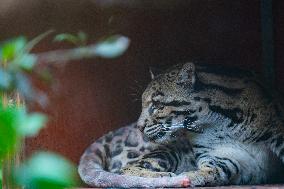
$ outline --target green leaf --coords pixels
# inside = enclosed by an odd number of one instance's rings
[[[19,138],[21,137],[28,136],[32,136],[36,135],[39,131],[45,124],[47,120],[46,116],[42,114],[38,113],[33,113],[29,114],[27,113],[25,108],[23,107],[20,108],[15,106],[9,106],[4,108],[1,104],[0,109],[0,160],[4,157],[5,157],[7,153],[12,152],[14,151]]]
[[[62,33],[64,34],[59,34],[55,36],[54,41],[57,42],[61,42],[66,41],[72,43],[76,45],[78,41],[78,40],[77,36],[73,35],[74,34]]]
[[[80,45],[86,45],[88,36],[87,35],[87,34],[81,31],[79,31],[78,34],[78,38],[80,42]]]
[[[23,185],[30,189],[61,189],[75,186],[76,182],[76,170],[74,166],[67,160],[61,156],[51,153],[44,152],[40,152],[32,156],[26,163],[16,170],[15,175],[16,180],[19,185]]]
[[[0,56],[2,61],[9,61],[13,59],[19,54],[23,53],[25,46],[27,42],[27,39],[24,37],[17,37],[17,38],[10,40],[9,40],[2,45],[1,48],[1,56]]]
[[[37,135],[41,128],[42,129],[44,127],[47,121],[47,117],[45,115],[38,113],[27,114],[24,108],[19,115],[18,118],[17,130],[20,135],[29,137]]]
[[[27,76],[19,72],[15,74],[14,83],[15,81],[16,88],[23,97],[28,101],[33,100],[35,97],[35,92],[33,88],[32,87],[31,81],[29,80]]]
[[[95,50],[97,56],[104,58],[115,58],[121,55],[126,51],[129,46],[130,42],[129,38],[119,35],[115,35],[103,41],[98,43]]]
[[[0,91],[7,90],[9,89],[12,81],[12,78],[10,74],[6,71],[0,68]]]
[[[23,54],[23,55],[18,57],[14,62],[16,64],[21,68],[24,70],[29,71],[31,71],[33,68],[36,62],[37,61],[35,56],[30,54]]]
[[[77,35],[75,35],[67,33],[59,34],[55,36],[54,41],[57,42],[61,42],[66,41],[71,43],[75,45],[82,46],[86,45],[87,40],[87,36],[84,32],[80,31],[79,31]]]
[[[14,108],[10,107],[5,108],[5,110],[2,106],[0,109],[0,132],[0,160],[8,154],[6,153],[13,152],[18,139],[18,136],[17,131],[15,125],[15,119],[17,116],[18,111]]]

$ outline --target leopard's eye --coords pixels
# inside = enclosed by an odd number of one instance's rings
[[[156,108],[157,109],[164,108],[164,106],[161,102],[157,101],[152,100],[154,101],[152,101],[152,106]]]
[[[158,108],[159,110],[163,110],[165,106],[164,105],[160,105]]]
[[[154,109],[161,110],[165,107],[161,102],[156,101],[152,101],[152,106],[150,106]]]
[[[158,107],[157,108],[156,104],[152,103],[149,108],[149,114],[151,115],[155,113],[157,111]]]

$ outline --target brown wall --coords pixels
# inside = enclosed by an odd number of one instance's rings
[[[29,153],[35,149],[46,149],[56,151],[61,153],[77,163],[82,152],[92,141],[108,131],[136,120],[139,115],[140,107],[139,97],[149,80],[148,66],[162,67],[189,60],[197,60],[212,63],[237,65],[246,68],[261,71],[260,9],[258,0],[238,0],[234,1],[220,0],[198,0],[188,1],[181,6],[158,8],[127,6],[127,5],[110,8],[103,8],[95,5],[94,1],[66,1],[28,0],[22,1],[14,0],[15,4],[6,6],[0,15],[0,38],[3,39],[20,34],[24,34],[28,36],[34,36],[51,28],[55,29],[59,32],[75,32],[82,30],[89,34],[92,42],[105,34],[120,33],[130,37],[132,42],[130,48],[124,56],[114,60],[85,60],[70,63],[63,70],[54,70],[56,80],[53,85],[48,91],[50,98],[50,105],[44,110],[50,113],[50,122],[47,128],[42,131],[38,138],[27,140],[27,152]],[[283,90],[282,83],[284,79],[283,52],[283,18],[283,2],[277,0],[274,8],[276,20],[276,53],[278,86]],[[41,51],[58,47],[45,40],[36,50]],[[137,94],[133,98],[132,93]]]

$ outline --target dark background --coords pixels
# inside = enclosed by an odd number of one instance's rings
[[[148,70],[150,66],[161,67],[191,60],[196,60],[216,64],[230,64],[262,73],[261,44],[260,0],[197,0],[171,1],[172,4],[160,4],[149,1],[129,1],[63,0],[59,1],[43,0],[2,0],[0,7],[0,39],[2,40],[19,35],[25,35],[31,38],[52,28],[59,32],[76,32],[82,30],[89,35],[91,44],[103,36],[120,33],[128,36],[131,40],[131,45],[128,51],[121,57],[113,60],[93,59],[70,63],[64,69],[54,70],[55,83],[47,89],[49,95],[50,105],[43,110],[50,114],[50,121],[47,128],[43,129],[38,137],[27,140],[26,147],[27,154],[36,149],[56,151],[68,157],[76,163],[86,147],[95,139],[109,131],[135,121],[139,117],[140,107],[140,96],[150,79]],[[284,34],[284,0],[273,0],[275,57],[277,85],[279,90],[284,92],[284,64]],[[70,46],[51,43],[51,38],[43,41],[34,51],[38,52]]]

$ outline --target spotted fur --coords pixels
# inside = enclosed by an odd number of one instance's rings
[[[150,149],[143,152],[139,151],[140,156],[131,161],[123,155],[130,150],[123,145],[118,156],[121,163],[120,169],[111,169],[115,158],[107,154],[104,147],[107,135],[103,138],[103,142],[99,146],[96,142],[85,153],[81,159],[79,170],[82,178],[92,175],[87,172],[98,168],[102,169],[101,165],[108,165],[103,169],[122,174],[149,177],[159,177],[181,175],[185,176],[189,179],[192,186],[212,186],[234,184],[257,184],[284,181],[283,163],[284,159],[284,135],[283,106],[280,102],[279,98],[266,89],[265,85],[252,74],[238,69],[212,65],[202,65],[191,63],[187,63],[183,65],[177,65],[154,78],[142,95],[142,111],[137,124],[143,135],[139,134],[138,129],[134,130],[138,137],[134,137],[141,146],[134,146],[131,150]],[[124,136],[117,140],[111,136],[110,155],[120,143],[116,141],[119,140],[124,143],[129,133],[124,131]],[[146,142],[145,137],[152,142]]]
[[[195,170],[196,166],[190,143],[186,140],[173,140],[171,144],[159,144],[149,141],[140,131],[137,127],[136,122],[112,132],[110,132],[97,140],[90,146],[85,151],[81,158],[78,170],[81,177],[84,182],[91,186],[100,187],[147,187],[152,186],[161,187],[167,184],[170,184],[169,182],[159,184],[156,179],[149,183],[150,180],[140,180],[135,177],[133,179],[140,182],[136,183],[127,177],[119,177],[116,175],[126,173],[136,176],[140,176],[149,178],[172,176],[174,176],[187,170]],[[176,184],[172,183],[169,187],[183,186],[181,182],[176,182]],[[185,156],[180,156],[182,152]]]

